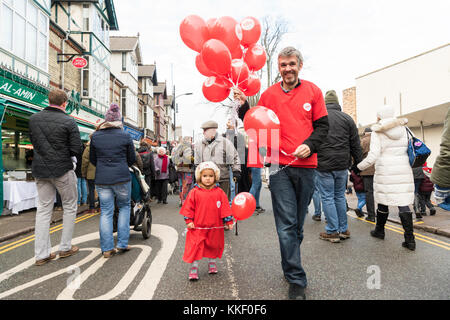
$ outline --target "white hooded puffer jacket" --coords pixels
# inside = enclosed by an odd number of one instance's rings
[[[372,134],[369,154],[357,167],[363,171],[375,163],[374,188],[374,197],[376,203],[390,206],[408,206],[414,203],[414,180],[412,171],[407,153],[408,139],[405,126],[408,121],[405,119],[397,119],[393,117],[393,110],[387,110],[388,106],[384,106],[382,111],[378,113],[378,116],[381,120],[376,124],[372,126]]]

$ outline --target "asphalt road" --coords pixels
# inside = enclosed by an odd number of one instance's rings
[[[263,185],[261,205],[268,211],[238,223],[238,237],[234,231],[227,231],[225,237],[226,246],[222,259],[218,261],[219,274],[208,275],[206,261],[200,263],[199,281],[191,282],[187,280],[189,266],[182,261],[185,225],[182,216],[178,214],[178,196],[169,196],[169,205],[154,204],[152,236],[145,241],[141,234],[132,231],[129,244],[136,247],[129,252],[105,260],[100,254],[98,230],[99,216],[80,216],[75,228],[74,243],[80,246],[81,250],[77,255],[64,259],[57,259],[41,267],[33,266],[34,241],[32,233],[0,245],[0,299],[26,300],[43,299],[140,299],[179,300],[287,300],[288,283],[284,279],[281,269],[278,239],[276,233],[269,191]],[[400,246],[403,239],[400,225],[389,224],[385,241],[371,238],[369,232],[374,225],[358,218],[350,210],[349,217],[350,239],[334,244],[319,239],[319,233],[323,231],[326,222],[314,222],[308,214],[305,224],[305,237],[301,248],[303,265],[308,277],[307,298],[313,300],[360,300],[418,300],[431,299],[448,300],[450,296],[448,281],[450,277],[450,243],[448,238],[417,232],[417,248],[414,253]],[[55,252],[62,232],[57,227],[51,237]]]

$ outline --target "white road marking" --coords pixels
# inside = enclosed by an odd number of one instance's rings
[[[163,275],[169,260],[172,255],[178,240],[178,233],[174,228],[164,225],[154,224],[152,227],[152,236],[158,237],[161,241],[162,245],[155,258],[152,262],[144,277],[130,298],[131,299],[152,299],[155,291]],[[113,289],[105,294],[95,298],[97,300],[104,300],[116,297],[125,291],[134,279],[139,273],[143,265],[150,255],[152,250],[150,246],[136,245],[132,247],[140,248],[142,251],[136,260],[119,282]],[[80,267],[99,256],[98,260],[80,275],[81,281],[80,285],[101,268],[108,259],[102,258],[100,248],[84,248],[79,251],[93,251],[86,258],[74,264],[75,266]],[[66,268],[34,280],[4,292],[0,294],[0,299],[4,298],[58,276],[67,272]],[[17,273],[29,268],[34,265],[36,259],[32,258],[19,265],[1,274],[0,275],[0,283],[9,278]],[[73,239],[72,244],[74,245],[98,239],[99,233],[96,232]],[[73,299],[76,290],[72,289],[67,286],[59,295],[57,299]],[[52,247],[52,252],[57,250],[58,246]]]

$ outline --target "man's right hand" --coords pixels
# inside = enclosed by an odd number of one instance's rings
[[[247,99],[247,98],[243,92],[239,89],[236,87],[234,88],[233,89],[233,94],[234,100],[238,100],[240,102],[241,106],[244,105]]]

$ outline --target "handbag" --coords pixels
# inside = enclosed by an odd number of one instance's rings
[[[408,143],[407,154],[408,152],[409,161],[412,168],[422,167],[431,153],[431,151],[420,139],[416,138],[408,127],[405,127],[407,131]]]

